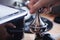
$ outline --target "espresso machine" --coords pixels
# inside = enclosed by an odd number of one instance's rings
[[[6,24],[5,26],[7,31],[10,36],[10,37],[5,40],[21,40],[23,38],[24,32],[23,34],[24,30],[23,31],[24,27],[24,18],[27,14],[27,11],[23,9],[19,9],[6,6],[7,5],[0,4],[0,26],[2,24],[11,23],[15,25],[16,27],[17,28],[12,28],[7,26]],[[3,11],[2,12],[2,10],[3,10]]]

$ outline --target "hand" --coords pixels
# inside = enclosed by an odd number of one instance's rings
[[[38,9],[43,7],[47,7],[52,4],[54,5],[56,1],[58,4],[58,1],[56,0],[30,0],[30,4],[29,2],[28,6],[30,9],[30,13],[35,13]]]

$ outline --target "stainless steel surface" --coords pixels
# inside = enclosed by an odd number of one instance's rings
[[[36,14],[35,18],[32,22],[30,26],[32,34],[33,33],[43,33],[43,29],[41,28],[46,28],[47,27],[46,23],[43,22],[40,15],[41,12],[42,14],[43,9],[41,9],[37,11]],[[39,12],[40,11],[40,14]],[[45,25],[46,25],[46,26],[45,27]]]
[[[15,9],[2,5],[0,7],[1,8],[0,11],[0,17],[1,15],[0,20],[0,24],[4,23],[17,18],[23,16],[27,14],[26,10],[21,9],[19,10]],[[5,9],[4,10],[4,11],[1,10]]]

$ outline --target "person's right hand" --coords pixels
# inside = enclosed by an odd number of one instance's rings
[[[50,5],[51,4],[55,5],[54,4],[54,3],[60,1],[58,0],[30,0],[30,4],[29,2],[28,7],[30,8],[30,12],[31,14],[36,12],[38,9],[46,6],[46,7]]]
[[[33,14],[34,13],[39,9],[45,6],[46,4],[47,6],[47,3],[51,0],[45,0],[47,1],[41,0],[30,0],[30,4],[29,2],[28,6],[30,10],[30,13]]]

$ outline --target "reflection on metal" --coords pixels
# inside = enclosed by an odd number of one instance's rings
[[[43,36],[45,32],[49,31],[49,29],[50,31],[52,27],[52,23],[48,20],[47,19],[40,16],[39,12],[42,13],[43,8],[37,12],[35,18],[30,25],[30,31],[33,33],[37,33],[41,36]]]

